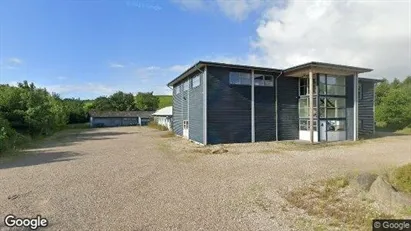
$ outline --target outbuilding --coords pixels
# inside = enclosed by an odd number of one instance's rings
[[[202,144],[236,143],[266,141],[291,140],[306,140],[312,142],[319,142],[349,140],[358,140],[360,135],[372,134],[375,130],[375,118],[374,114],[375,104],[375,85],[379,80],[367,78],[360,78],[359,74],[372,71],[373,69],[336,64],[317,62],[311,62],[285,69],[240,65],[203,61],[199,61],[169,83],[168,86],[173,88],[173,131],[178,135]]]
[[[168,128],[168,130],[172,131],[172,106],[168,106],[158,110],[152,115],[155,123]]]
[[[90,111],[89,116],[90,114],[90,127],[106,127],[127,126],[142,126],[147,125],[154,111]]]

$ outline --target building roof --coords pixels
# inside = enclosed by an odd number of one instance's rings
[[[308,68],[316,68],[333,69],[346,70],[359,73],[369,72],[373,70],[373,69],[358,67],[344,65],[328,63],[320,62],[311,62],[307,63],[291,67],[284,70],[285,74],[296,70]]]
[[[167,106],[169,107],[165,107],[156,111],[157,112],[153,113],[153,116],[172,116],[172,106]]]
[[[309,68],[315,68],[332,69],[358,73],[370,72],[373,69],[358,67],[335,64],[320,62],[311,62],[296,66],[285,69],[280,69],[265,67],[254,66],[234,64],[223,63],[206,61],[199,61],[170,82],[166,85],[170,87],[181,81],[204,66],[212,66],[225,67],[239,69],[244,69],[246,70],[253,69],[257,71],[278,72],[284,72],[285,74]]]
[[[90,111],[89,113],[91,117],[108,118],[120,117],[129,118],[134,118],[139,117],[144,118],[148,118],[155,112],[153,111]]]
[[[167,86],[171,87],[172,86],[184,79],[191,74],[197,71],[201,68],[205,66],[211,66],[226,67],[236,69],[243,69],[247,70],[249,69],[253,69],[257,71],[277,72],[281,72],[283,70],[273,68],[265,67],[251,66],[247,65],[233,64],[224,63],[207,61],[199,61],[177,77],[167,84]]]
[[[371,78],[359,77],[359,79],[363,81],[378,82],[383,82],[384,80],[380,78],[379,79],[377,78]]]

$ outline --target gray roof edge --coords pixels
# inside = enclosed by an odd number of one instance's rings
[[[340,68],[351,69],[357,72],[361,72],[361,73],[374,71],[372,70],[374,69],[358,67],[345,65],[336,64],[321,62],[314,61],[312,62],[306,63],[288,68],[283,71],[285,72],[289,72],[297,69],[309,67],[323,67]]]
[[[281,72],[284,70],[280,69],[272,68],[268,67],[264,67],[245,65],[237,64],[233,64],[218,62],[204,61],[200,60],[185,71],[177,77],[168,83],[167,86],[172,86],[178,82],[186,78],[194,69],[195,68],[201,68],[203,65],[208,66],[215,66],[232,68],[245,69],[253,69],[263,71]]]

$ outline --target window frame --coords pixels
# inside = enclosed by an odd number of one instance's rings
[[[229,84],[232,85],[238,85],[247,86],[251,86],[252,82],[251,75],[251,73],[235,71],[230,71],[229,74]],[[235,82],[231,80],[235,78],[239,79],[238,80],[238,83],[237,81]],[[238,76],[233,76],[235,74]],[[247,80],[246,82],[243,80]],[[245,78],[246,77],[248,78]]]
[[[358,98],[359,100],[363,100],[363,85],[360,81],[358,84]]]
[[[202,74],[199,74],[195,76],[192,78],[192,87],[193,89],[201,85],[201,78]],[[198,84],[197,82],[198,80]]]
[[[183,83],[183,91],[186,91],[190,89],[190,78],[189,78],[184,82]]]
[[[254,77],[254,86],[257,87],[274,87],[274,77],[273,75],[265,74],[255,74]],[[257,85],[255,80],[257,80],[255,79],[260,77],[262,77],[262,83],[261,85]],[[268,82],[267,79],[269,78],[272,80]],[[269,83],[271,84],[266,84]]]
[[[180,84],[176,86],[175,89],[175,95],[177,95],[181,93],[181,84]]]

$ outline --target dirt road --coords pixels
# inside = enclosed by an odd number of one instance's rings
[[[315,149],[307,151],[295,149],[286,150],[282,147],[275,151],[276,145],[268,143],[226,146],[228,152],[223,154],[208,154],[206,150],[180,138],[163,138],[166,133],[142,127],[122,127],[118,128],[106,128],[68,133],[58,138],[47,141],[38,148],[29,150],[26,157],[0,165],[0,210],[2,219],[8,214],[13,214],[19,217],[34,217],[39,214],[50,221],[49,230],[289,230],[295,228],[284,208],[284,200],[280,194],[289,189],[317,180],[354,171],[383,171],[391,167],[411,162],[411,136],[387,137],[350,146],[339,146]],[[8,230],[0,221],[0,230]],[[270,147],[273,152],[261,150]]]

